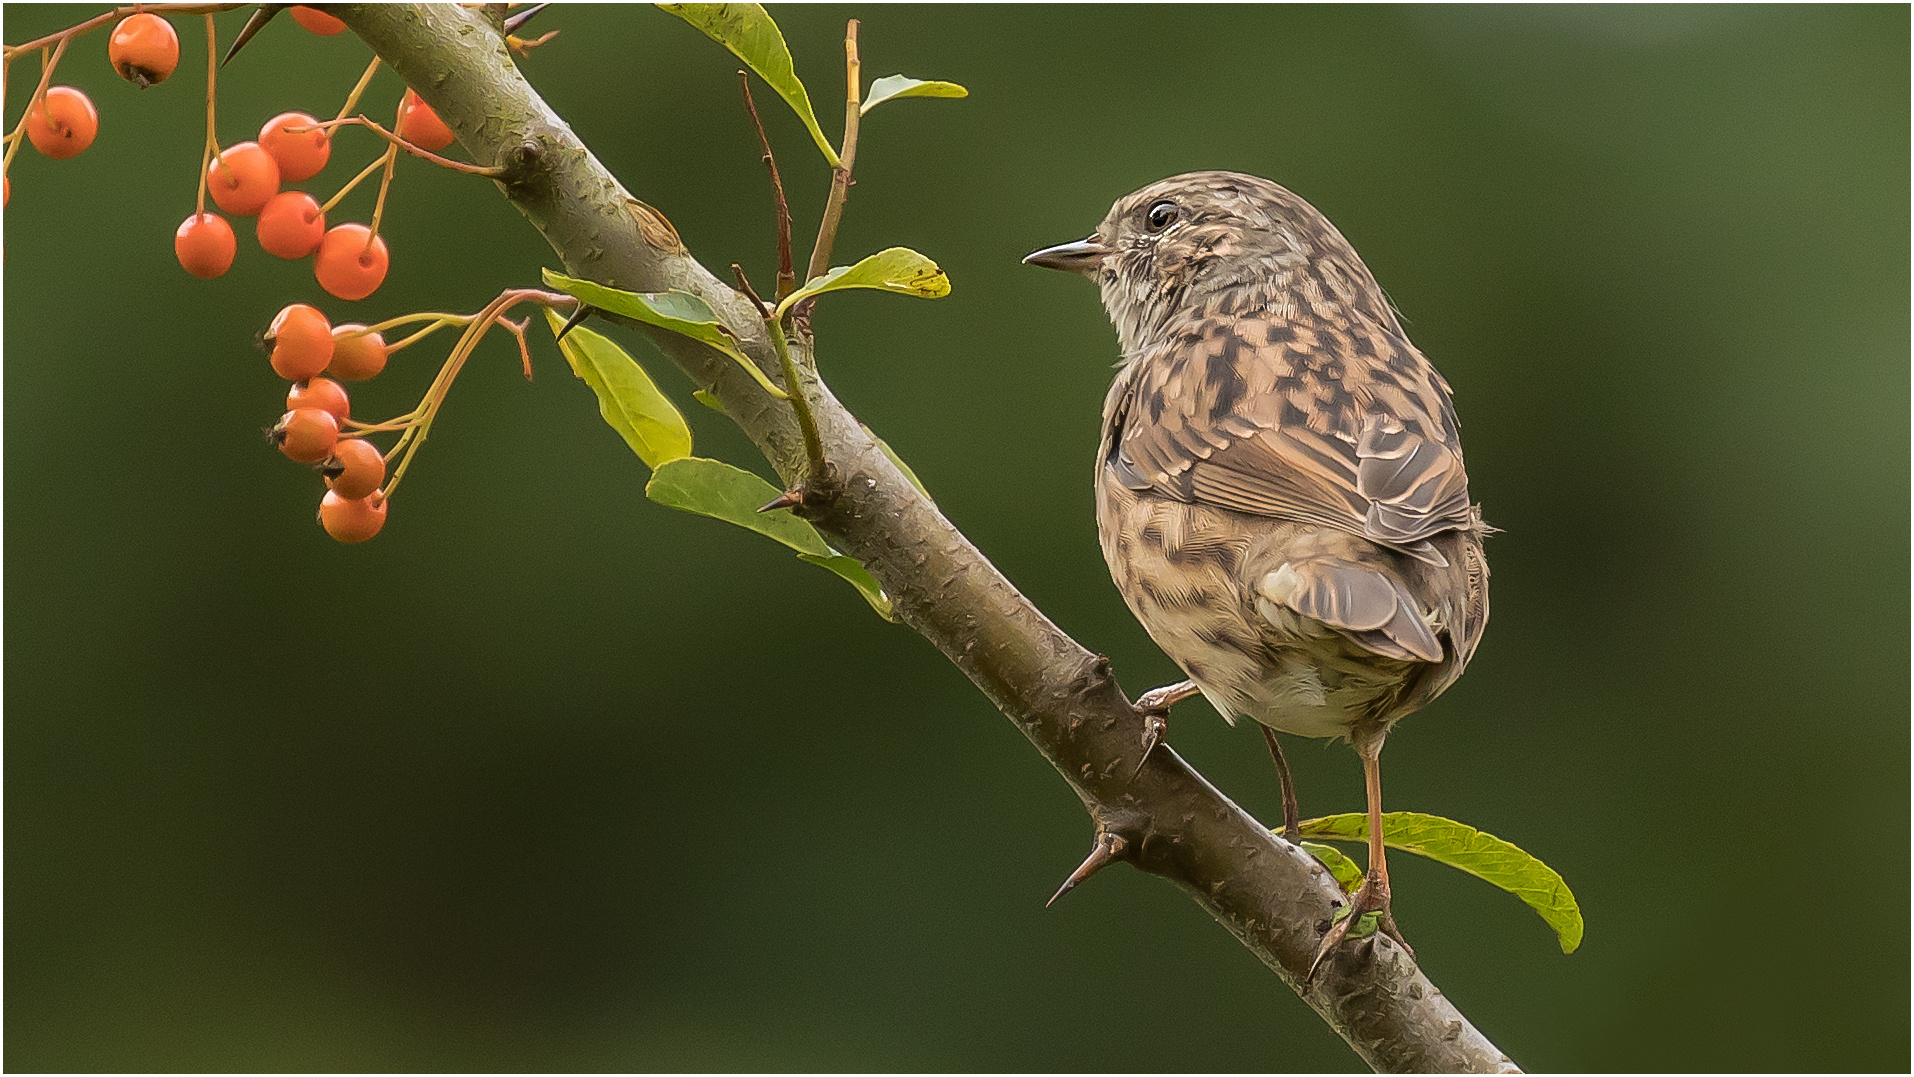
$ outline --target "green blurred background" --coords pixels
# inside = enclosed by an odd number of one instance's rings
[[[318,301],[338,322],[479,305],[556,261],[491,184],[405,161],[390,194],[391,278],[371,300],[341,303],[242,236],[234,271],[205,283],[178,269],[169,238],[193,205],[204,43],[198,20],[178,20],[186,57],[172,83],[140,94],[108,72],[103,31],[78,42],[59,72],[101,107],[99,143],[67,163],[20,154],[21,208],[5,211],[6,1066],[11,1069],[1350,1070],[1358,1061],[1293,995],[1170,885],[1119,869],[1047,910],[1042,903],[1091,843],[1074,795],[977,693],[919,637],[875,618],[849,588],[755,536],[644,502],[644,472],[543,338],[529,386],[506,339],[489,342],[466,370],[377,542],[337,547],[312,522],[320,484],[260,443],[284,392],[251,339],[287,301]],[[832,132],[845,17],[861,18],[865,72],[962,81],[968,101],[899,101],[870,114],[838,260],[901,243],[938,258],[956,284],[946,301],[844,295],[818,315],[823,369],[841,396],[915,467],[951,517],[1048,613],[1140,691],[1174,675],[1121,605],[1095,548],[1089,463],[1115,345],[1092,288],[1017,259],[1090,230],[1114,198],[1171,173],[1218,167],[1269,175],[1317,204],[1355,243],[1457,392],[1475,491],[1493,524],[1494,622],[1467,678],[1390,738],[1387,805],[1450,815],[1522,844],[1564,873],[1585,908],[1588,941],[1569,958],[1521,903],[1462,874],[1399,857],[1396,913],[1436,983],[1519,1063],[1537,1070],[1905,1070],[1909,1064],[1909,13],[1907,7],[1301,8],[774,8]],[[564,31],[522,66],[625,184],[669,215],[706,265],[774,266],[767,186],[727,53],[655,9],[559,6],[533,26]],[[223,142],[291,107],[331,115],[369,54],[352,36],[318,39],[282,18],[220,76]],[[1277,787],[1258,737],[1189,703],[1175,747],[1253,812],[1277,814]],[[1359,809],[1359,764],[1346,747],[1291,742],[1305,813]],[[814,228],[828,176],[796,122],[761,93],[804,238]],[[409,408],[446,351],[411,350],[355,395],[362,418]],[[768,470],[673,370],[658,370],[699,434],[699,452]],[[7,6],[4,38],[17,43],[100,9]],[[377,149],[349,132],[313,189],[327,195]],[[382,71],[367,107],[386,114],[401,86]],[[32,60],[12,79],[10,122],[35,78]],[[369,188],[332,219],[369,217]]]

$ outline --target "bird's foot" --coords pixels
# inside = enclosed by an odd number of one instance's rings
[[[1406,942],[1397,928],[1390,910],[1390,899],[1387,884],[1375,885],[1372,875],[1365,875],[1365,879],[1323,938],[1305,976],[1305,985],[1312,982],[1330,954],[1349,938],[1366,938],[1379,931],[1392,939],[1413,959],[1414,951]]]
[[[1154,689],[1143,694],[1133,705],[1144,721],[1141,736],[1142,754],[1131,781],[1139,774],[1156,746],[1164,740],[1168,731],[1168,711],[1173,704],[1200,692],[1194,682],[1186,681]]]

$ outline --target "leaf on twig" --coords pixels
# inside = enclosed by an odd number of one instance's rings
[[[781,493],[764,479],[720,461],[686,456],[657,467],[645,490],[648,498],[667,507],[722,520],[772,538],[795,551],[801,559],[825,568],[851,583],[881,617],[895,621],[890,601],[876,582],[859,562],[832,549],[811,524],[786,512],[759,513],[758,509]]]
[[[1584,924],[1576,899],[1558,873],[1517,846],[1454,820],[1416,812],[1392,812],[1382,815],[1384,845],[1426,857],[1467,872],[1521,898],[1555,931],[1564,954],[1573,952],[1583,940]],[[1346,841],[1367,841],[1368,831],[1365,813],[1349,813],[1304,821],[1300,826],[1304,837]]]
[[[1344,892],[1350,892],[1360,885],[1364,873],[1354,862],[1332,846],[1303,840],[1301,847],[1323,864]]]
[[[788,399],[788,394],[770,382],[762,370],[739,350],[731,333],[718,322],[715,314],[704,300],[691,293],[677,290],[655,293],[633,293],[562,275],[547,269],[542,272],[547,285],[574,296],[593,307],[662,328],[705,344],[733,359],[768,393],[778,399]]]
[[[761,5],[749,3],[660,3],[658,7],[682,19],[725,47],[742,60],[785,100],[805,125],[832,168],[841,168],[841,160],[819,127],[805,88],[795,73],[794,64],[784,38],[776,23]]]
[[[894,98],[915,97],[963,98],[968,96],[968,90],[959,84],[945,81],[929,81],[913,79],[900,74],[877,79],[871,85],[865,99],[860,108],[860,115],[866,114],[878,104]]]
[[[949,294],[950,282],[944,272],[929,258],[909,248],[894,247],[867,257],[852,266],[833,268],[826,273],[807,282],[778,304],[777,313],[780,317],[798,301],[830,291],[858,288],[874,289],[927,298],[938,298]]]
[[[692,435],[682,415],[657,387],[642,366],[614,342],[591,330],[578,325],[557,342],[577,377],[584,379],[598,398],[601,414],[648,466],[654,469],[672,460],[691,455]],[[548,307],[545,313],[555,337],[566,321]]]

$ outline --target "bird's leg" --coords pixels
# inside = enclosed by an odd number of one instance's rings
[[[1134,709],[1145,719],[1142,737],[1143,753],[1132,779],[1139,773],[1154,749],[1166,736],[1168,711],[1172,705],[1201,691],[1192,680],[1187,680],[1146,692],[1135,702]]]
[[[1382,738],[1358,740],[1356,748],[1363,761],[1367,803],[1368,861],[1362,884],[1351,898],[1348,914],[1332,926],[1321,943],[1304,981],[1312,980],[1324,960],[1343,940],[1360,919],[1369,914],[1378,914],[1378,928],[1399,944],[1412,958],[1414,954],[1396,927],[1390,909],[1390,892],[1382,831],[1379,759]]]
[[[1292,844],[1300,842],[1299,810],[1290,770],[1275,732],[1267,726],[1258,723],[1268,746],[1280,780],[1284,821],[1283,838]]]

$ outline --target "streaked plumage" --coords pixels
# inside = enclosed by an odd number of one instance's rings
[[[1305,201],[1270,181],[1232,172],[1198,172],[1166,179],[1119,200],[1090,239],[1037,252],[1029,262],[1083,273],[1099,284],[1124,357],[1105,404],[1097,468],[1097,515],[1103,551],[1121,594],[1151,635],[1223,714],[1303,736],[1348,738],[1371,766],[1390,727],[1453,684],[1476,649],[1488,616],[1483,517],[1471,499],[1448,385],[1409,340],[1368,269],[1334,226]],[[1375,880],[1356,901],[1387,912],[1387,883],[1377,847]]]

